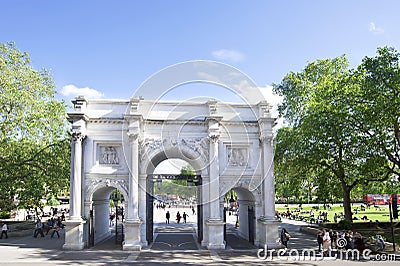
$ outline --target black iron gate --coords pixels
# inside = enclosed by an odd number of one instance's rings
[[[254,207],[252,207],[248,206],[248,223],[249,241],[250,243],[254,244],[255,230],[255,223],[256,219],[255,218],[255,214]]]
[[[202,191],[201,187],[202,183],[201,175],[182,175],[160,174],[153,174],[155,175],[148,176],[146,184],[147,187],[146,192],[146,239],[150,245],[153,241],[153,208],[154,198],[154,183],[163,180],[186,180],[189,186],[194,185],[197,189],[197,214],[198,240],[200,244],[203,239],[203,214],[202,195],[201,197]]]
[[[203,211],[202,188],[202,181],[201,176],[198,176],[198,182],[196,183],[197,191],[197,219],[198,236],[198,241],[200,244],[203,239]]]
[[[153,193],[154,195],[154,184],[152,179],[151,178],[147,178],[146,189],[146,210],[147,208],[146,215],[146,239],[149,244],[153,242],[153,206],[154,198]]]
[[[94,245],[94,219],[93,210],[90,210],[89,217],[89,221],[88,226],[89,226],[88,230],[89,234],[88,240],[89,240],[88,246],[91,247],[95,246]]]

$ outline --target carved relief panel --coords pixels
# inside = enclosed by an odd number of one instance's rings
[[[120,161],[121,147],[119,146],[103,144],[100,144],[99,147],[98,160],[100,165],[113,166],[118,166],[120,165]]]
[[[228,166],[235,167],[244,167],[248,165],[249,154],[248,147],[229,147],[228,145],[227,150],[227,158]]]

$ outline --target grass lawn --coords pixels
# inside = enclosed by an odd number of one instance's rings
[[[358,203],[353,205],[352,204],[353,220],[355,217],[359,219],[352,222],[366,222],[360,219],[366,215],[368,219],[367,221],[368,223],[371,219],[374,223],[377,219],[380,222],[390,222],[389,210],[388,205],[378,205],[379,209],[372,206],[368,209],[366,208],[364,212],[360,210],[361,205],[362,204]],[[331,209],[326,208],[325,211],[322,204],[302,204],[302,211],[308,211],[313,210],[316,217],[319,212],[328,212],[328,220],[333,223],[333,219],[335,212],[339,217],[339,213],[342,212],[344,213],[344,210],[341,204],[334,204]],[[277,211],[282,212],[286,212],[289,207],[292,213],[299,207],[299,204],[289,204],[286,208],[285,204],[276,204],[275,206]],[[312,208],[319,206],[319,209]],[[357,213],[356,213],[355,209],[358,209]],[[340,221],[340,219],[337,220]]]

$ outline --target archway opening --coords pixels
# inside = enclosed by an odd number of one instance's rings
[[[235,187],[227,192],[224,197],[224,208],[223,215],[225,223],[225,228],[224,237],[228,247],[236,249],[254,248],[256,237],[256,206],[253,194],[247,189],[239,187]]]
[[[179,159],[165,159],[156,166],[153,173],[148,178],[148,197],[147,218],[149,218],[147,224],[148,228],[147,239],[152,249],[157,250],[173,249],[186,250],[198,249],[197,242],[201,241],[202,225],[201,219],[202,215],[201,205],[199,200],[201,191],[201,177],[190,164],[183,160]]]
[[[93,194],[89,214],[87,225],[88,227],[88,237],[87,241],[89,248],[94,246],[98,249],[114,249],[120,247],[122,248],[122,243],[124,239],[124,229],[123,224],[125,217],[126,202],[125,202],[123,193],[115,187],[109,186],[97,189]]]

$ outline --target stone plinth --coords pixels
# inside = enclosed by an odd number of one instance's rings
[[[224,240],[224,228],[225,222],[224,222],[220,220],[210,220],[205,223],[208,227],[209,238],[208,240],[207,249],[211,250],[220,249],[225,249],[226,244]]]
[[[73,220],[68,220],[64,222],[64,223],[66,227],[65,240],[65,244],[63,245],[63,249],[68,250],[80,250],[84,249],[85,245],[83,241],[83,226],[86,221],[81,219],[75,219]]]
[[[141,246],[140,233],[142,221],[140,220],[126,220],[124,223],[125,242],[124,240],[123,245],[123,250],[130,251],[139,251],[141,250]]]

